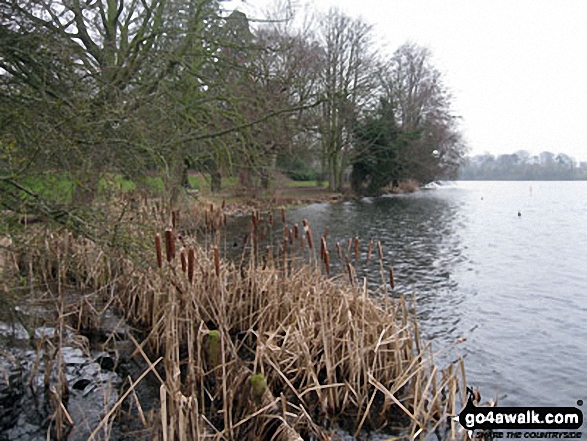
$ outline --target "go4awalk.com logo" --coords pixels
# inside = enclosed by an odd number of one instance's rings
[[[483,438],[581,438],[580,429],[583,423],[583,412],[577,407],[485,407],[476,405],[475,393],[468,387],[468,400],[465,407],[458,416],[458,422],[468,431],[470,438],[475,438],[477,433],[483,433]],[[576,405],[582,406],[583,402],[579,400]]]

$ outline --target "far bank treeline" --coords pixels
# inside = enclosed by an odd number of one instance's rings
[[[407,178],[426,183],[437,178],[454,176],[465,150],[451,106],[451,99],[428,49],[407,43],[388,56],[376,52],[371,26],[334,9],[324,14],[312,14],[309,26],[293,25],[305,20],[251,20],[241,12],[223,10],[221,2],[208,0],[95,0],[13,0],[0,3],[0,199],[5,208],[40,205],[35,183],[63,180],[73,187],[70,203],[86,206],[95,200],[105,179],[120,175],[140,188],[148,188],[149,178],[162,177],[168,200],[176,200],[187,182],[188,169],[211,176],[212,190],[220,190],[225,177],[237,178],[241,188],[270,188],[277,171],[296,179],[326,180],[333,191],[348,185],[358,194],[378,194],[384,188]],[[280,18],[292,18],[292,11],[286,8]],[[44,193],[45,202],[50,203],[52,192]]]
[[[563,181],[570,180],[587,180],[587,162],[578,162],[573,158],[563,153],[554,154],[548,151],[544,151],[537,155],[531,155],[527,150],[520,150],[512,154],[506,154],[495,156],[488,153],[465,159],[464,163],[459,172],[459,178],[465,180],[559,180]]]

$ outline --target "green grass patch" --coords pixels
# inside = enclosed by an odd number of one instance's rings
[[[324,187],[325,185],[321,182],[314,180],[309,180],[305,181],[290,181],[286,183],[285,184],[286,187],[291,187],[295,188],[302,187]]]

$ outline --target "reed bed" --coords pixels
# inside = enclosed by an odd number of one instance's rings
[[[132,233],[143,246],[138,258],[119,252],[107,252],[95,243],[64,232],[45,236],[41,251],[27,256],[27,271],[61,290],[68,284],[87,294],[69,306],[68,314],[77,327],[91,327],[102,309],[96,306],[98,302],[114,307],[139,331],[135,354],[145,360],[160,382],[160,406],[156,434],[161,440],[231,439],[327,439],[334,424],[356,435],[363,430],[389,430],[411,438],[441,431],[445,437],[457,437],[454,425],[446,426],[446,417],[457,414],[463,388],[464,368],[451,365],[443,371],[434,365],[432,349],[421,341],[413,308],[403,295],[385,296],[385,303],[373,299],[366,281],[357,281],[352,263],[359,261],[361,243],[358,237],[350,239],[346,250],[339,243],[329,252],[326,232],[315,237],[307,220],[289,225],[284,209],[279,223],[272,214],[253,213],[244,253],[240,259],[223,259],[221,232],[227,222],[222,207],[211,206],[203,212],[169,212],[145,203],[135,216],[150,226],[147,230],[136,228]],[[393,269],[383,267],[381,243],[363,242],[366,256],[378,254],[386,291],[395,287]],[[331,278],[330,253],[346,263],[345,272]],[[283,241],[274,239],[273,231],[284,228]],[[111,410],[101,425],[110,424],[116,413]]]

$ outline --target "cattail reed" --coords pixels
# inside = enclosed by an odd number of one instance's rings
[[[342,259],[342,247],[340,246],[340,242],[336,242],[336,249],[338,252],[338,257],[341,261]]]
[[[325,249],[324,258],[325,266],[327,275],[329,276],[330,274],[330,260],[329,253],[327,249]]]
[[[389,272],[389,278],[391,289],[394,290],[395,288],[395,282],[394,271],[392,267],[390,267],[388,268]]]
[[[299,228],[298,223],[295,223],[294,226],[294,238],[297,239],[299,238]]]
[[[372,253],[374,242],[373,244],[373,239],[370,239],[368,250],[367,257],[368,260],[372,259],[371,258]]]
[[[172,229],[166,229],[165,232],[165,237],[166,253],[167,261],[170,262],[175,258],[175,240]]]
[[[359,256],[359,240],[358,236],[355,236],[354,241],[354,256],[355,260],[357,260]]]
[[[193,248],[194,247],[190,247],[188,251],[188,279],[191,284],[193,281],[194,270],[195,262],[195,252]]]
[[[307,235],[308,243],[308,247],[311,249],[313,249],[313,245],[312,232],[311,228],[308,224]]]
[[[290,245],[293,245],[294,241],[293,229],[289,229],[289,239]]]
[[[155,243],[157,259],[157,264],[159,269],[163,268],[162,267],[162,252],[161,237],[159,233],[157,233],[155,239]]]
[[[180,256],[182,272],[186,273],[187,271],[187,260],[184,248],[183,247],[180,251]]]
[[[377,245],[378,249],[378,257],[381,262],[383,259],[383,255],[382,246],[380,241],[379,240]]]
[[[301,248],[303,252],[305,249],[306,243],[305,236],[302,236],[301,239]]]
[[[179,212],[178,210],[172,210],[171,214],[172,216],[172,225],[173,229],[176,229],[177,227],[178,222]]]
[[[329,233],[329,227],[327,226],[326,225],[325,230],[323,234],[324,237],[327,237]]]
[[[346,258],[346,263],[347,271],[349,276],[349,280],[352,286],[353,284],[354,286],[354,280],[352,270],[352,268],[348,254],[344,257]]]
[[[269,224],[272,228],[273,226],[273,212],[269,212]]]
[[[286,211],[284,207],[282,207],[281,210],[282,221],[284,225],[286,222]]]
[[[216,245],[214,248],[214,265],[216,276],[219,277],[220,271],[220,254],[219,249]]]
[[[222,210],[224,210],[226,206],[226,197],[223,197],[222,202],[222,207],[221,205]]]
[[[227,217],[226,213],[223,213],[223,226],[225,226],[226,228],[227,222]]]

